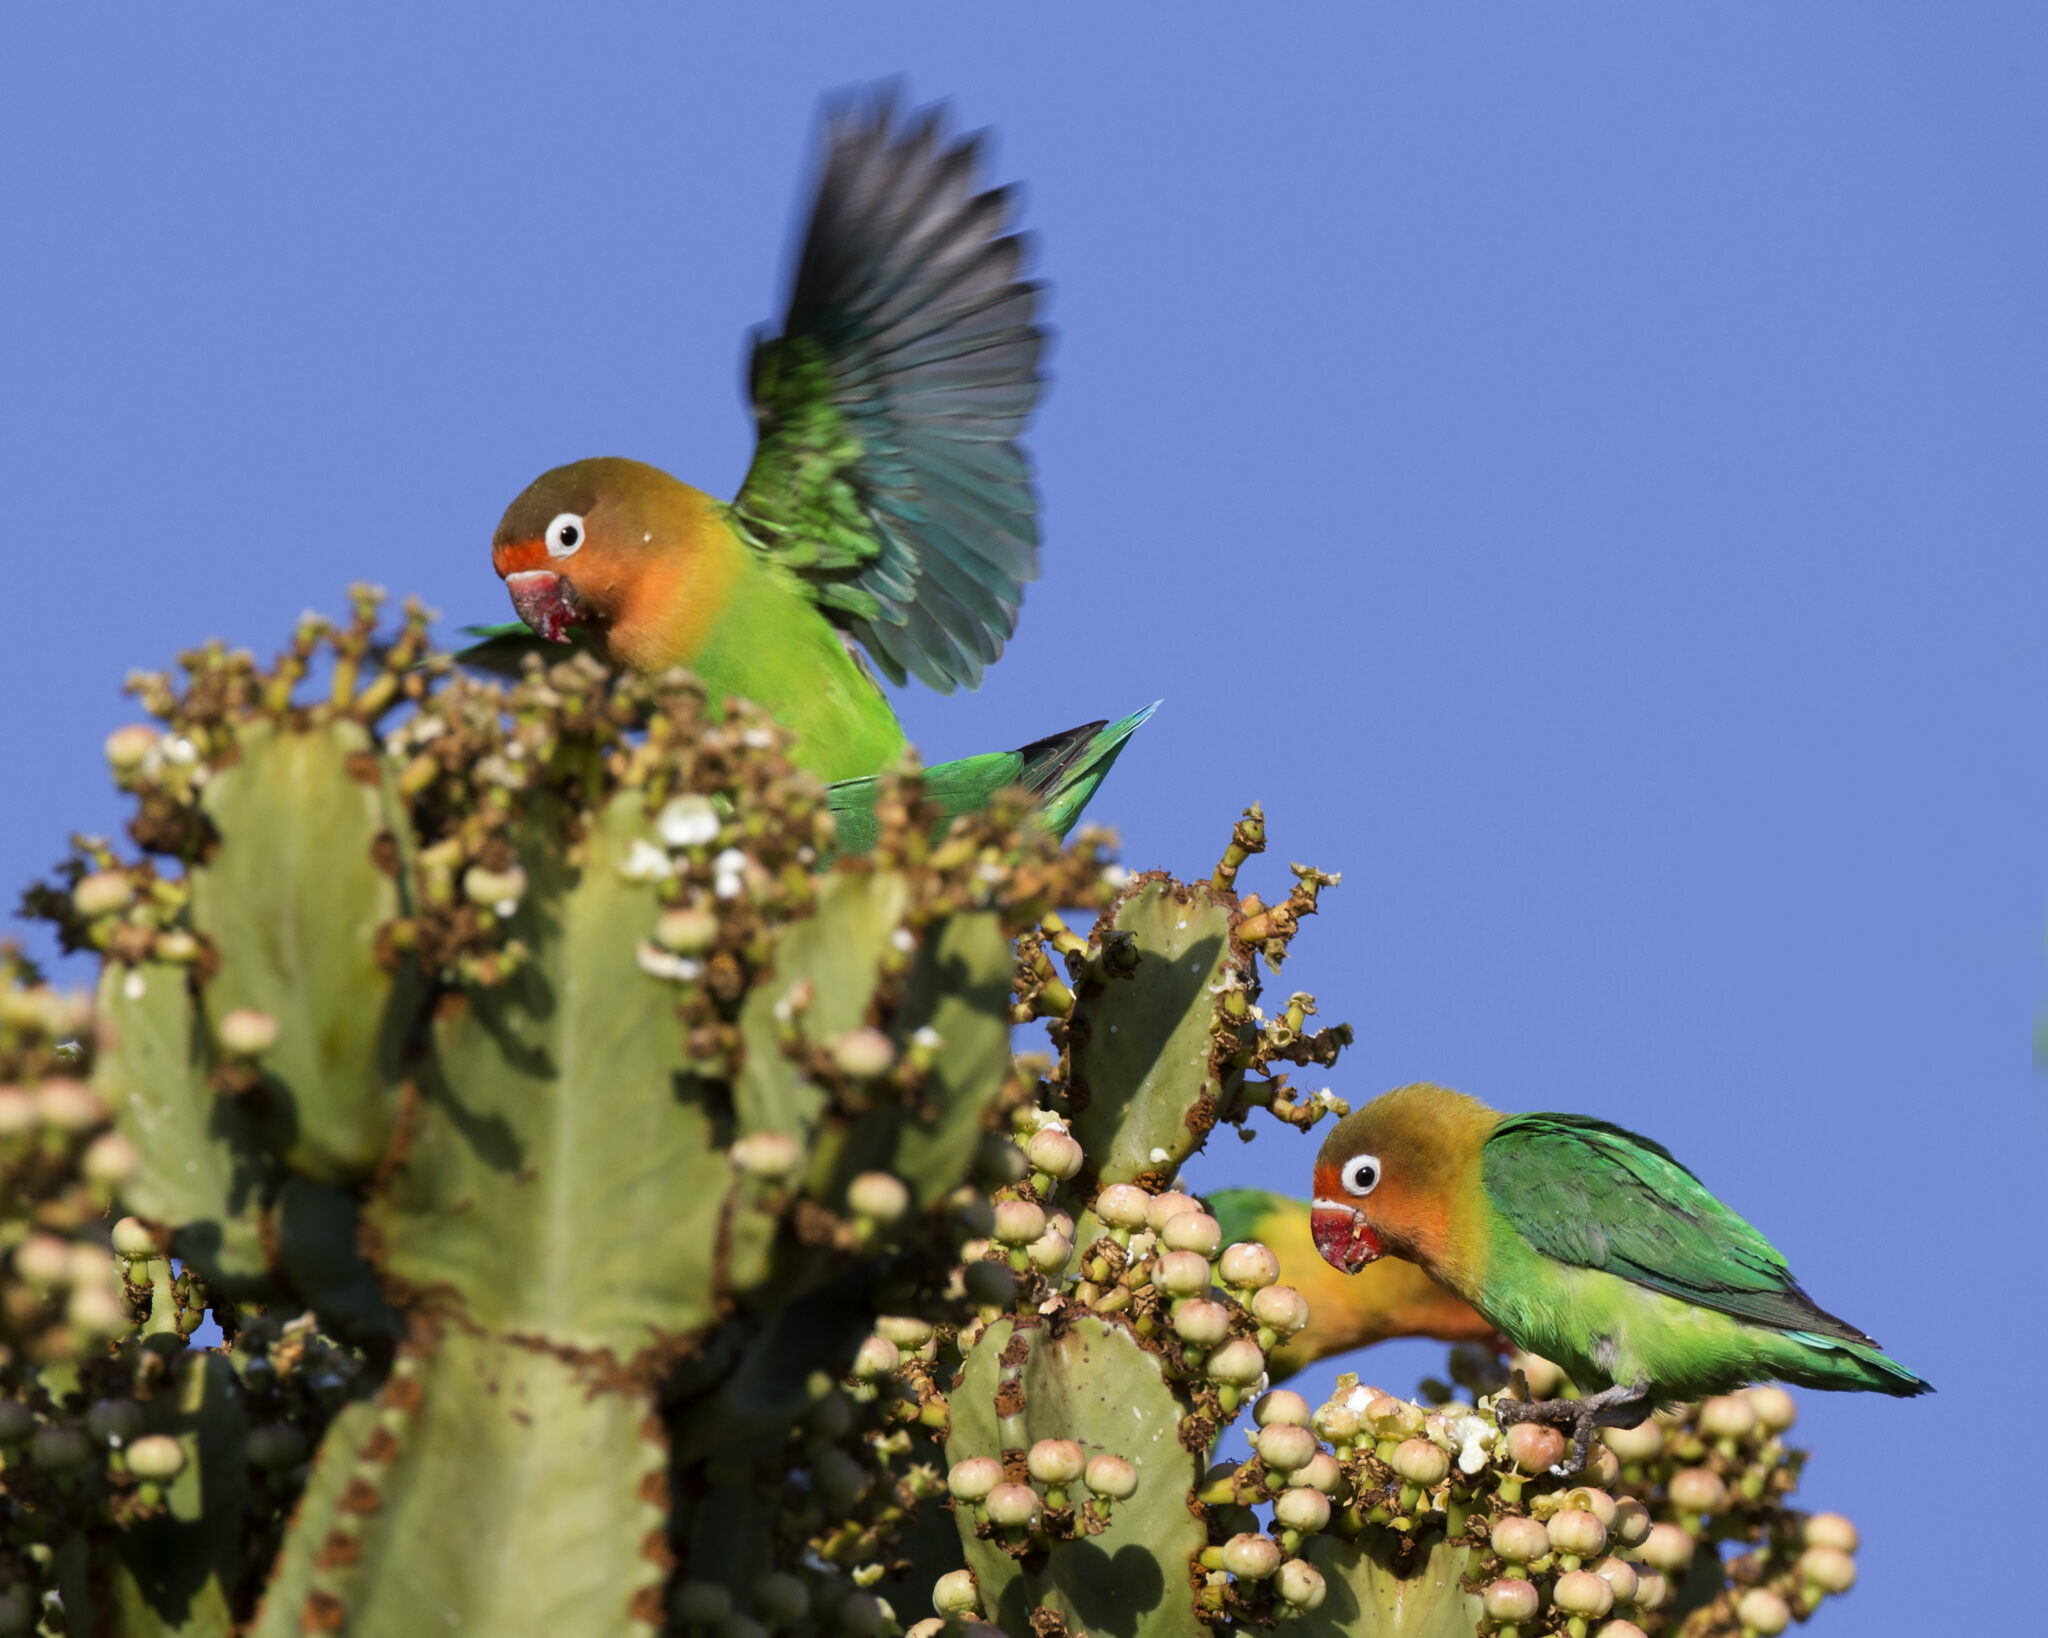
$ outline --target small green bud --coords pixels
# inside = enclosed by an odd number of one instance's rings
[[[1639,1463],[1654,1458],[1662,1448],[1663,1438],[1662,1430],[1654,1420],[1647,1418],[1634,1429],[1610,1428],[1601,1430],[1600,1439],[1622,1462]]]
[[[1846,1593],[1855,1585],[1857,1568],[1854,1558],[1839,1548],[1820,1546],[1806,1548],[1798,1562],[1798,1572],[1803,1582],[1831,1594]]]
[[[1563,1459],[1566,1449],[1566,1439],[1555,1429],[1531,1422],[1519,1422],[1508,1428],[1504,1441],[1509,1457],[1520,1470],[1531,1475],[1545,1473]]]
[[[1803,1538],[1808,1546],[1831,1547],[1850,1554],[1856,1553],[1860,1538],[1856,1526],[1846,1516],[1833,1512],[1821,1512],[1808,1517],[1803,1530]]]
[[[515,864],[503,871],[488,870],[480,866],[472,866],[464,873],[462,884],[464,895],[471,903],[493,909],[502,914],[510,913],[527,892],[529,879],[521,866]]]
[[[1793,1395],[1783,1388],[1772,1384],[1748,1389],[1748,1398],[1759,1425],[1768,1433],[1781,1433],[1793,1427],[1797,1417],[1797,1405]]]
[[[114,1250],[121,1255],[131,1258],[147,1258],[162,1254],[154,1234],[139,1218],[128,1216],[116,1221],[110,1234]]]
[[[910,1191],[900,1179],[888,1172],[872,1171],[857,1175],[848,1186],[847,1206],[854,1215],[882,1225],[893,1224],[905,1216],[911,1205]]]
[[[1540,1521],[1528,1517],[1509,1515],[1496,1520],[1491,1535],[1492,1550],[1502,1559],[1514,1564],[1525,1564],[1543,1556],[1551,1550],[1547,1529]]]
[[[1674,1472],[1667,1484],[1667,1495],[1674,1506],[1689,1512],[1710,1513],[1719,1511],[1726,1504],[1727,1494],[1725,1484],[1717,1474],[1705,1468],[1686,1468]]]
[[[1046,1439],[1035,1442],[1027,1452],[1026,1461],[1027,1471],[1034,1480],[1049,1487],[1063,1487],[1073,1484],[1082,1477],[1086,1460],[1081,1446],[1072,1440]]]
[[[92,1445],[87,1436],[75,1427],[50,1425],[38,1429],[30,1440],[29,1453],[35,1464],[51,1472],[69,1472],[85,1466],[92,1460]]]
[[[130,724],[117,729],[104,741],[104,755],[116,775],[134,772],[142,766],[159,741],[158,729],[145,724]]]
[[[171,1435],[155,1434],[136,1439],[126,1450],[127,1467],[140,1479],[161,1483],[175,1478],[186,1466],[186,1454],[180,1442]]]
[[[1448,1475],[1450,1458],[1441,1448],[1425,1438],[1408,1438],[1396,1447],[1388,1463],[1401,1478],[1426,1489],[1439,1483]]]
[[[79,880],[72,892],[72,902],[77,914],[89,920],[115,913],[125,908],[134,900],[135,892],[134,885],[126,871],[109,870],[90,873]]]
[[[1746,1631],[1755,1633],[1761,1638],[1773,1638],[1784,1631],[1791,1621],[1791,1612],[1783,1597],[1768,1589],[1759,1587],[1744,1592],[1736,1601],[1736,1614]]]
[[[1333,1454],[1325,1450],[1318,1450],[1308,1463],[1291,1475],[1298,1485],[1309,1487],[1325,1495],[1334,1494],[1342,1479],[1341,1470]]]
[[[1518,1578],[1505,1578],[1489,1583],[1482,1593],[1482,1604],[1488,1618],[1503,1624],[1518,1623],[1533,1620],[1541,1606],[1537,1589],[1529,1581]]]
[[[1273,1576],[1281,1566],[1282,1554],[1277,1544],[1263,1534],[1239,1533],[1225,1543],[1222,1550],[1222,1567],[1235,1577],[1247,1580],[1262,1580]]]
[[[954,1499],[971,1502],[984,1500],[1002,1481],[1002,1466],[996,1459],[985,1457],[969,1457],[954,1464],[948,1473],[947,1486]]]
[[[802,1147],[794,1137],[775,1131],[762,1131],[747,1135],[734,1143],[728,1153],[730,1161],[743,1174],[764,1180],[783,1180],[795,1172],[803,1159]]]
[[[1594,1516],[1605,1530],[1611,1530],[1618,1517],[1618,1503],[1604,1490],[1581,1486],[1568,1491],[1563,1498],[1564,1507],[1584,1511]]]
[[[719,921],[714,911],[700,907],[679,907],[666,910],[657,921],[654,940],[667,951],[688,956],[700,956],[711,950],[716,943],[719,932]]]
[[[1126,1500],[1135,1493],[1138,1485],[1138,1475],[1133,1465],[1124,1459],[1113,1455],[1103,1454],[1090,1459],[1086,1468],[1083,1482],[1090,1491],[1111,1501]]]
[[[1223,1342],[1229,1333],[1232,1312],[1222,1304],[1202,1298],[1189,1298],[1177,1304],[1172,1313],[1173,1330],[1185,1341],[1204,1347],[1214,1346]]]
[[[245,1452],[251,1464],[266,1472],[287,1471],[304,1459],[308,1448],[305,1436],[298,1428],[285,1423],[268,1423],[253,1429],[248,1436]]]
[[[894,1373],[901,1365],[901,1352],[896,1343],[881,1335],[871,1335],[862,1342],[854,1360],[851,1374],[858,1380],[873,1381]]]
[[[689,1627],[707,1627],[719,1623],[732,1613],[730,1593],[724,1586],[713,1582],[690,1580],[677,1585],[672,1596],[671,1607],[677,1619]]]
[[[1205,1371],[1210,1379],[1221,1383],[1239,1386],[1257,1381],[1265,1373],[1265,1360],[1256,1343],[1249,1338],[1237,1337],[1226,1343],[1208,1358]]]
[[[1025,1248],[1027,1257],[1033,1267],[1044,1273],[1055,1274],[1066,1268],[1073,1250],[1072,1241],[1054,1228],[1049,1230]]]
[[[143,1425],[143,1410],[133,1399],[100,1399],[87,1412],[86,1425],[91,1437],[102,1442],[117,1441],[124,1444],[136,1438]]]
[[[874,1079],[887,1073],[895,1061],[896,1049],[890,1038],[879,1030],[864,1026],[841,1034],[830,1043],[829,1053],[836,1068],[849,1078],[861,1080]]]
[[[1694,1541],[1691,1535],[1676,1524],[1658,1522],[1646,1535],[1638,1550],[1638,1556],[1643,1562],[1668,1575],[1680,1575],[1690,1568],[1694,1553]]]
[[[979,1614],[979,1591],[975,1576],[970,1569],[962,1568],[950,1571],[939,1577],[934,1586],[932,1601],[934,1610],[941,1616]]]
[[[1013,1199],[996,1202],[994,1237],[1004,1245],[1025,1246],[1038,1239],[1046,1230],[1045,1213],[1041,1207],[1029,1200]]]
[[[1304,1612],[1313,1611],[1321,1605],[1326,1595],[1326,1582],[1320,1572],[1303,1560],[1296,1558],[1283,1562],[1275,1576],[1275,1590],[1283,1602]]]
[[[68,1134],[81,1135],[103,1124],[108,1118],[107,1107],[97,1094],[81,1081],[66,1077],[56,1077],[43,1081],[34,1094],[39,1122],[45,1127]]]
[[[1201,1210],[1199,1203],[1181,1191],[1169,1191],[1148,1198],[1147,1224],[1156,1232],[1163,1231],[1166,1223],[1176,1216]]]
[[[1196,1297],[1207,1291],[1213,1279],[1208,1259],[1193,1251],[1170,1251],[1162,1254],[1154,1264],[1152,1282],[1171,1297]]]
[[[1625,1546],[1634,1547],[1646,1537],[1652,1525],[1651,1515],[1641,1502],[1631,1497],[1624,1497],[1615,1503],[1615,1517],[1610,1528],[1613,1539]]]
[[[1115,1184],[1100,1190],[1093,1203],[1093,1210],[1099,1219],[1112,1227],[1134,1229],[1146,1226],[1151,1199],[1143,1190],[1129,1184]]]
[[[1316,1453],[1318,1446],[1315,1435],[1308,1428],[1286,1423],[1277,1423],[1257,1432],[1253,1442],[1268,1469],[1277,1473],[1291,1473],[1305,1465]]]
[[[271,1015],[252,1008],[235,1008],[219,1019],[216,1030],[221,1047],[231,1055],[239,1057],[256,1057],[272,1049],[279,1039],[279,1025]]]
[[[1606,1580],[1590,1571],[1577,1570],[1559,1576],[1552,1589],[1552,1601],[1569,1615],[1591,1618],[1603,1617],[1611,1611],[1615,1600],[1614,1591]]]
[[[1260,1398],[1254,1407],[1253,1418],[1256,1426],[1262,1428],[1282,1424],[1305,1428],[1310,1425],[1309,1407],[1301,1395],[1290,1390],[1278,1389],[1269,1392]]]
[[[1608,1556],[1591,1566],[1592,1571],[1606,1580],[1613,1590],[1615,1601],[1623,1603],[1632,1602],[1638,1585],[1638,1572],[1633,1565],[1617,1557]]]
[[[1080,1144],[1066,1131],[1057,1127],[1045,1127],[1034,1133],[1024,1148],[1026,1157],[1034,1169],[1058,1180],[1069,1180],[1078,1173],[1085,1161],[1085,1155]]]
[[[1281,1526],[1305,1533],[1316,1533],[1327,1525],[1330,1515],[1330,1500],[1318,1490],[1304,1486],[1296,1486],[1283,1491],[1274,1503],[1274,1518]]]
[[[1746,1393],[1711,1396],[1701,1403],[1697,1416],[1697,1427],[1703,1436],[1709,1438],[1739,1438],[1751,1432],[1757,1424],[1756,1410]]]
[[[35,1414],[29,1405],[17,1399],[0,1399],[0,1445],[14,1445],[27,1438],[35,1427]]]
[[[1159,1231],[1161,1241],[1168,1249],[1195,1252],[1207,1258],[1215,1255],[1221,1244],[1221,1230],[1217,1220],[1203,1212],[1191,1209],[1171,1217]]]
[[[769,1572],[761,1575],[752,1583],[751,1598],[754,1609],[770,1626],[778,1628],[792,1626],[803,1620],[811,1612],[808,1588],[800,1578],[784,1572]]]
[[[1221,1255],[1219,1271],[1224,1284],[1236,1290],[1268,1288],[1277,1281],[1280,1272],[1278,1258],[1269,1248],[1257,1242],[1240,1242],[1227,1247]]]
[[[935,1328],[929,1321],[911,1316],[883,1315],[876,1319],[876,1332],[902,1349],[913,1350],[921,1348],[933,1338]]]
[[[998,1525],[1011,1528],[1024,1528],[1034,1525],[1038,1520],[1041,1505],[1039,1495],[1029,1486],[1013,1483],[997,1484],[988,1494],[984,1503],[989,1519]]]
[[[1312,1426],[1326,1439],[1334,1443],[1341,1443],[1355,1438],[1361,1426],[1359,1415],[1341,1401],[1332,1399],[1317,1408],[1312,1417]]]
[[[1550,1545],[1560,1552],[1569,1552],[1573,1558],[1589,1558],[1608,1544],[1608,1527],[1594,1515],[1576,1507],[1569,1507],[1550,1520]]]

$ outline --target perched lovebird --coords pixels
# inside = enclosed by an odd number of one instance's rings
[[[687,665],[715,700],[749,698],[796,733],[795,757],[827,781],[863,778],[895,765],[907,747],[896,715],[857,651],[896,684],[913,675],[940,691],[976,687],[1014,630],[1025,583],[1038,577],[1037,500],[1019,438],[1040,394],[1039,286],[1019,276],[1026,244],[1012,229],[1009,190],[976,191],[977,141],[942,142],[935,110],[900,125],[887,97],[837,117],[780,334],[755,334],[749,378],[758,444],[737,498],[726,504],[646,463],[605,456],[547,471],[512,502],[493,539],[493,561],[526,628],[549,642],[577,640],[608,663],[644,674]],[[952,801],[1036,774],[1077,813],[1144,712],[1115,725],[1096,722],[1012,752],[948,765]],[[473,664],[515,663],[526,633],[505,626],[463,656]]]
[[[1204,1202],[1221,1227],[1223,1243],[1255,1239],[1270,1248],[1279,1259],[1281,1283],[1297,1288],[1308,1300],[1310,1318],[1308,1326],[1283,1342],[1269,1357],[1269,1376],[1275,1383],[1326,1357],[1399,1337],[1427,1337],[1452,1342],[1494,1343],[1498,1336],[1492,1325],[1414,1264],[1391,1259],[1348,1279],[1331,1271],[1317,1255],[1308,1202],[1254,1189],[1227,1189],[1204,1194]]]
[[[1916,1395],[1932,1390],[1860,1331],[1817,1307],[1796,1284],[1783,1258],[1753,1227],[1719,1202],[1659,1144],[1601,1120],[1562,1113],[1504,1114],[1460,1093],[1416,1084],[1386,1094],[1338,1123],[1318,1153],[1312,1221],[1316,1245],[1329,1264],[1348,1274],[1387,1254],[1416,1263],[1462,1297],[1518,1347],[1557,1362],[1587,1398],[1500,1404],[1502,1421],[1536,1420],[1571,1431],[1574,1469],[1583,1465],[1595,1426],[1634,1427],[1656,1407],[1771,1378],[1810,1387]]]

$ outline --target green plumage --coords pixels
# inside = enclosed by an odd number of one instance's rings
[[[1756,1229],[1720,1202],[1661,1145],[1601,1120],[1544,1112],[1506,1117],[1494,1129],[1479,1157],[1485,1195],[1500,1223],[1487,1259],[1484,1309],[1502,1309],[1510,1336],[1561,1364],[1584,1387],[1649,1380],[1663,1397],[1687,1397],[1765,1375],[1811,1386],[1915,1395],[1929,1386],[1883,1353],[1870,1337],[1814,1304],[1796,1283],[1785,1260]]]

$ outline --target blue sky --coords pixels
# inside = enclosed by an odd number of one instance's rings
[[[605,7],[568,22],[521,7],[16,12],[0,74],[0,463],[12,546],[0,859],[22,881],[59,856],[69,831],[119,823],[98,743],[129,715],[119,679],[212,633],[264,648],[365,577],[466,619],[503,615],[486,545],[501,508],[541,468],[593,453],[633,454],[728,494],[750,447],[738,386],[742,334],[771,314],[820,92],[893,72],[998,133],[996,171],[1024,181],[1061,339],[1036,433],[1048,548],[1017,639],[978,696],[903,698],[928,755],[962,755],[1165,697],[1100,801],[1134,864],[1205,870],[1244,800],[1265,800],[1275,847],[1253,882],[1280,882],[1288,856],[1346,872],[1288,971],[1361,1037],[1333,1080],[1348,1098],[1428,1076],[1509,1107],[1587,1110],[1654,1133],[1775,1238],[1818,1299],[1872,1331],[1943,1391],[1925,1401],[1806,1397],[1810,1501],[1849,1508],[1865,1526],[1864,1584],[1829,1629],[1919,1634],[1953,1617],[1926,1543],[1923,1450],[1983,1519],[2024,1516],[2030,1482],[1986,1422],[2042,1356],[2044,1097],[2028,1038],[2048,986],[2048,761],[2041,749],[2048,569],[2044,43],[2038,8],[1257,8]],[[1313,1144],[1275,1131],[1204,1161],[1198,1177],[1302,1189]],[[1434,1364],[1420,1349],[1370,1364],[1391,1386]]]

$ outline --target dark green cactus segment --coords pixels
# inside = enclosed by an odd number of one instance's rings
[[[592,1392],[587,1373],[537,1348],[510,1348],[451,1326],[425,1354],[411,1354],[377,1406],[352,1408],[331,1429],[252,1638],[298,1638],[303,1632],[342,1631],[354,1638],[419,1638],[440,1611],[457,1611],[463,1631],[482,1633],[574,1633],[599,1638],[646,1638],[659,1620],[666,1450],[646,1399],[628,1392]]]
[[[732,1179],[711,1087],[682,1071],[690,1056],[672,985],[641,970],[634,951],[659,913],[651,891],[620,873],[633,845],[649,836],[641,798],[629,791],[588,822],[571,863],[565,815],[542,810],[514,830],[531,882],[511,923],[529,954],[510,978],[493,988],[466,988],[439,1011],[406,1137],[389,1163],[387,1186],[367,1209],[386,1275],[431,1307],[445,1306],[465,1324],[538,1339],[548,1346],[623,1361],[710,1324],[715,1312],[719,1222]]]
[[[911,1189],[914,1208],[923,1209],[958,1182],[968,1168],[988,1109],[1009,1076],[1010,944],[995,912],[973,912],[933,919],[908,875],[894,869],[833,874],[820,884],[814,913],[782,932],[772,973],[752,992],[740,1017],[746,1065],[735,1087],[735,1109],[744,1132],[775,1131],[795,1138],[812,1152],[808,1180],[816,1196],[836,1208],[853,1176],[872,1171],[892,1172]],[[831,1044],[868,1023],[880,1012],[893,1050],[890,1079],[848,1086],[831,1070]]]
[[[1000,1321],[988,1327],[969,1355],[950,1401],[949,1464],[984,1455],[1018,1467],[1024,1450],[1042,1437],[1074,1440],[1086,1456],[1119,1455],[1138,1471],[1137,1492],[1114,1505],[1105,1531],[1053,1545],[1041,1562],[1011,1557],[998,1533],[978,1534],[967,1502],[955,1504],[966,1559],[980,1585],[983,1614],[1006,1633],[1031,1632],[1033,1610],[1051,1609],[1070,1631],[1115,1633],[1124,1638],[1205,1638],[1210,1630],[1195,1616],[1188,1566],[1208,1541],[1203,1521],[1188,1507],[1202,1468],[1178,1437],[1186,1408],[1164,1379],[1159,1360],[1120,1326],[1088,1317],[1059,1328]]]
[[[1108,932],[1126,935],[1137,958],[1134,972],[1080,988],[1068,1025],[1070,1078],[1074,1108],[1073,1130],[1102,1183],[1130,1182],[1143,1177],[1167,1179],[1202,1142],[1242,1074],[1230,1065],[1233,1026],[1217,1022],[1224,994],[1246,989],[1251,977],[1250,956],[1231,939],[1235,912],[1227,899],[1204,884],[1181,885],[1155,873],[1138,878],[1119,896],[1095,931],[1100,943]],[[1225,1047],[1218,1051],[1218,1027],[1225,1031]]]
[[[1480,1628],[1484,1612],[1479,1597],[1462,1584],[1474,1555],[1469,1548],[1439,1540],[1418,1551],[1404,1552],[1410,1545],[1384,1532],[1375,1532],[1352,1543],[1333,1535],[1319,1535],[1306,1542],[1301,1556],[1322,1574],[1328,1591],[1319,1607],[1296,1617],[1290,1627],[1304,1638],[1355,1638],[1356,1634],[1386,1632],[1405,1638],[1471,1638]]]
[[[293,1177],[280,1188],[271,1218],[278,1265],[289,1285],[316,1306],[323,1320],[344,1334],[360,1338],[376,1334],[396,1337],[403,1325],[384,1297],[374,1273],[361,1257],[358,1201],[348,1190]]]
[[[93,1084],[114,1111],[117,1128],[142,1156],[142,1168],[123,1186],[125,1204],[138,1216],[171,1229],[171,1250],[231,1297],[260,1301],[275,1288],[263,1243],[262,1215],[279,1172],[250,1099],[217,1093],[211,1081],[211,1051],[196,1025],[187,968],[149,961],[132,968],[110,964],[99,982],[99,1010],[114,1049],[100,1055]]]
[[[231,1367],[223,1356],[200,1354],[181,1361],[174,1383],[150,1402],[147,1432],[176,1437],[186,1457],[180,1473],[162,1489],[163,1511],[112,1537],[102,1576],[92,1579],[96,1621],[127,1638],[226,1638],[237,1629],[233,1603],[247,1573],[242,1541],[245,1511],[250,1502],[246,1448],[246,1421]]]
[[[398,1105],[398,1056],[411,1011],[410,980],[387,969],[378,959],[378,933],[401,909],[397,882],[374,855],[396,819],[385,810],[368,734],[359,723],[341,718],[303,731],[258,719],[240,726],[238,757],[208,781],[200,802],[219,839],[214,852],[192,873],[192,917],[220,961],[206,988],[206,1013],[214,1026],[236,1009],[254,1009],[277,1023],[277,1044],[262,1055],[264,1105],[276,1148],[294,1171],[326,1182],[367,1179],[386,1147]]]

